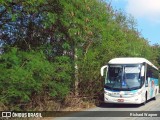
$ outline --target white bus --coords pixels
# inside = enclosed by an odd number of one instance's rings
[[[152,98],[156,99],[156,96],[159,92],[158,73],[158,68],[152,64],[152,63],[147,60],[143,58],[114,58],[107,63],[109,64],[102,67],[101,68],[101,76],[105,76],[104,95],[104,102],[107,103],[112,103],[141,104],[141,103],[145,104],[147,101],[148,100]]]

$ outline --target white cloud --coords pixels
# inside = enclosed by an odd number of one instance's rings
[[[134,16],[134,17],[139,18],[144,18],[149,20],[153,22],[157,22],[160,23],[160,0],[128,0],[127,2],[126,11]]]

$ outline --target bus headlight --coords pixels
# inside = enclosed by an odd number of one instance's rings
[[[107,95],[111,96],[111,93],[107,92],[109,91],[104,90],[104,93]]]
[[[142,90],[141,90],[137,91],[138,92],[134,95],[140,95],[142,92]]]
[[[138,94],[141,94],[142,92],[142,90],[138,91]]]
[[[108,95],[110,95],[108,94],[110,93],[105,91],[105,94]]]

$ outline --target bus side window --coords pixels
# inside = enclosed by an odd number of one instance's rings
[[[153,76],[153,72],[150,66],[147,66],[147,76],[146,74],[148,80],[148,77],[152,78]]]
[[[148,78],[151,77],[152,77],[152,72],[150,66],[147,66],[147,68],[146,79],[145,86],[148,87]]]

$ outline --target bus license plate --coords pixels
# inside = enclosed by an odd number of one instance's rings
[[[124,102],[124,99],[119,99],[116,101],[120,102]]]

